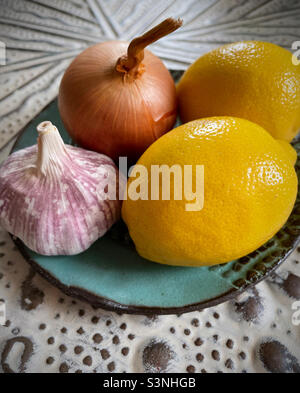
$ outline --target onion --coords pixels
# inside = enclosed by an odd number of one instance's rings
[[[119,41],[111,41],[95,45],[87,49],[74,59],[66,71],[61,83],[59,93],[59,110],[63,122],[73,140],[85,148],[106,154],[115,160],[120,156],[126,156],[133,161],[137,160],[147,147],[163,134],[172,128],[176,119],[177,109],[176,91],[174,82],[169,72],[160,59],[144,48],[166,35],[174,31],[182,25],[182,21],[169,18],[164,21],[143,35],[133,40],[130,44]]]

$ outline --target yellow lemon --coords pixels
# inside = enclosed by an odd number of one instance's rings
[[[296,165],[295,164],[297,160],[297,153],[295,149],[291,146],[291,144],[286,141],[282,140],[278,140],[278,142],[281,146],[287,155],[288,159],[289,159],[292,165]]]
[[[181,79],[177,87],[178,94],[180,115],[183,122],[210,116],[234,116],[250,120],[260,125],[276,138],[291,141],[300,128],[300,67],[293,64],[292,55],[289,51],[271,43],[252,41],[244,41],[223,46],[204,55],[189,67]]]
[[[123,202],[122,214],[138,252],[144,258],[164,264],[193,266],[210,265],[228,262],[252,252],[271,238],[286,222],[292,210],[297,194],[297,178],[293,163],[292,148],[276,140],[260,126],[244,119],[229,117],[213,117],[190,122],[179,127],[164,135],[148,148],[138,162],[137,168],[144,168],[141,172],[148,188],[145,193],[145,184],[141,184],[137,191],[143,190],[142,199],[130,198],[131,189],[140,177],[138,171],[129,179],[127,187],[129,197]],[[196,188],[198,183],[196,166],[203,168],[204,180],[204,201],[199,210],[187,209],[193,201],[183,192],[183,198],[176,200],[175,193],[185,180],[175,182],[175,174],[170,174],[170,200],[164,200],[161,191],[158,200],[151,199],[153,175],[152,169],[163,165],[167,168],[181,167],[183,175],[185,166],[192,166],[193,192],[198,196]]]

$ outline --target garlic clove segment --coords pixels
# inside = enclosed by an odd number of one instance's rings
[[[121,202],[118,198],[124,191],[126,181],[111,159],[105,155],[85,150],[81,148],[65,145],[56,127],[49,121],[45,121],[37,126],[38,134],[38,144],[21,150],[10,155],[0,168],[0,224],[9,232],[22,240],[26,246],[38,253],[45,255],[71,255],[80,253],[87,249],[100,237],[120,218]]]

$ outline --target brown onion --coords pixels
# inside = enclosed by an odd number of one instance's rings
[[[118,41],[111,41],[95,45],[87,49],[75,58],[65,73],[60,86],[59,97],[59,110],[64,124],[73,140],[85,148],[106,154],[115,160],[120,156],[126,156],[131,160],[135,160],[160,136],[171,129],[176,119],[177,107],[175,84],[169,72],[160,59],[144,48],[164,36],[174,31],[181,26],[182,21],[169,18],[140,37],[133,40],[130,44]]]

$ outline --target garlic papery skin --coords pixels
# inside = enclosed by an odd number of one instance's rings
[[[20,150],[10,155],[0,168],[0,224],[9,232],[23,241],[25,245],[37,253],[45,255],[72,255],[80,253],[87,249],[113,225],[120,217],[121,202],[117,197],[115,200],[102,198],[111,180],[122,193],[126,181],[111,159],[104,155],[68,145],[65,145],[56,127],[46,120],[37,127],[39,135],[37,145]]]

